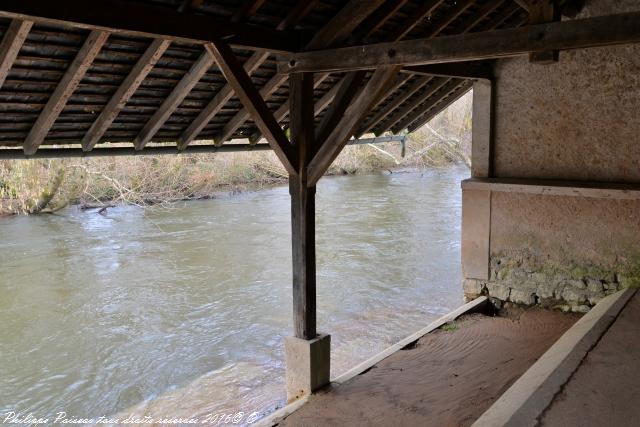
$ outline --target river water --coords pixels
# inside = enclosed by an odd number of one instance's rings
[[[117,207],[102,215],[70,208],[57,215],[0,218],[0,414],[12,411],[43,417],[62,411],[79,418],[112,415],[163,395],[163,409],[187,412],[269,410],[285,401],[282,337],[292,334],[290,219],[289,189],[285,186],[256,192],[177,204],[169,208]],[[462,304],[460,262],[460,181],[470,174],[464,166],[384,175],[322,178],[317,191],[318,330],[332,334],[332,376],[339,374]]]

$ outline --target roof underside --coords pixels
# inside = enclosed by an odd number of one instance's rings
[[[74,27],[35,23],[30,29],[0,89],[0,147],[21,147],[46,105],[89,36],[89,30]],[[383,41],[405,40],[521,26],[528,14],[512,0],[441,0],[430,13],[421,16],[426,0],[386,0],[379,9],[400,6],[384,19],[375,11],[352,31],[347,39],[331,45],[331,47]],[[111,33],[46,134],[41,146],[57,144],[79,145],[92,125],[150,45],[153,39]],[[380,102],[363,119],[358,133],[400,132],[417,128],[471,88],[472,80],[418,74],[404,70]],[[201,44],[172,41],[169,46],[99,139],[99,145],[105,142],[133,142],[205,51]],[[147,0],[134,3],[152,4],[188,14],[208,14],[275,30],[301,0],[272,0],[247,2],[243,0]],[[216,64],[212,64],[161,122],[150,138],[149,146],[159,143],[176,143],[203,110],[228,84]],[[261,133],[232,92],[194,138],[197,144],[211,144],[239,138],[257,138]],[[270,55],[250,76],[282,127],[288,124],[288,85],[286,76],[276,76],[275,55]],[[292,29],[312,37],[331,21],[346,3],[339,0],[318,0]],[[335,86],[342,80],[343,73],[315,76],[318,82],[314,91],[317,121],[321,120]],[[234,48],[233,52],[243,63],[256,52]],[[0,18],[0,39],[5,38],[12,19]],[[246,10],[249,3],[258,6],[253,10]],[[371,71],[360,84],[365,85]]]

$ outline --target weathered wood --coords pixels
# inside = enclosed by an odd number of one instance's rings
[[[357,71],[359,72],[349,73],[337,84],[338,88],[334,99],[319,124],[315,133],[315,137],[319,144],[322,144],[340,121],[344,113],[361,88],[361,85],[366,75],[366,71]]]
[[[50,97],[27,136],[24,142],[23,148],[25,155],[31,155],[35,153],[44,140],[46,136],[93,61],[99,52],[108,37],[109,33],[102,31],[92,31],[87,38]]]
[[[246,109],[252,117],[258,127],[262,132],[287,171],[291,174],[297,174],[297,163],[292,146],[283,131],[275,120],[262,97],[253,84],[249,76],[236,58],[229,46],[221,42],[217,42],[210,45],[205,45],[214,57],[221,71]]]
[[[90,2],[83,0],[3,0],[0,12],[0,17],[29,20],[40,24],[55,25],[64,25],[93,30],[107,31],[114,33],[202,44],[223,39],[233,46],[268,50],[272,52],[293,52],[299,50],[299,39],[297,33],[273,30],[255,26],[235,23],[228,19],[215,18],[207,15],[182,13],[160,5],[120,0],[102,0],[98,2]]]
[[[417,119],[428,111],[441,100],[445,98],[460,85],[460,80],[448,79],[444,85],[440,86],[437,91],[433,91],[431,95],[425,97],[423,102],[414,106],[409,113],[402,118],[395,126],[391,127],[392,133],[398,133],[407,127]]]
[[[0,88],[1,88],[32,26],[33,22],[23,20],[13,19],[10,24],[0,44]]]
[[[529,18],[528,22],[530,25],[558,21],[560,20],[560,10],[555,0],[529,0]],[[548,64],[556,62],[559,60],[559,50],[544,50],[529,53],[529,61],[542,64]]]
[[[227,84],[219,91],[183,132],[179,138],[177,146],[181,149],[185,149],[220,111],[227,104],[234,94],[231,84]],[[269,52],[255,52],[243,65],[245,70],[249,75],[257,69],[267,60],[270,54]]]
[[[379,99],[385,87],[391,83],[396,77],[401,68],[393,66],[391,67],[382,67],[376,70],[356,99],[351,104],[346,111],[339,123],[320,147],[309,164],[308,173],[308,186],[314,186],[347,143],[349,138],[354,132],[359,122]]]
[[[290,126],[292,142],[297,154],[298,173],[289,177],[291,200],[292,245],[293,277],[293,319],[295,336],[304,339],[313,339],[316,335],[316,268],[315,245],[315,187],[307,186],[307,165],[314,151],[314,119],[312,107],[313,103],[313,76],[305,73],[291,76],[290,87],[291,94],[290,98],[291,108]]]
[[[439,6],[445,1],[443,0],[426,0],[420,5],[418,9],[405,19],[396,29],[389,38],[391,40],[401,40],[415,28],[423,19],[429,15]]]
[[[458,3],[441,18],[431,26],[429,30],[423,37],[434,37],[438,35],[453,21],[459,17],[464,11],[470,7],[473,1],[463,1]],[[474,13],[474,18],[469,22],[465,23],[464,27],[464,32],[469,31],[503,2],[505,0],[495,0],[488,3],[479,10],[477,16]],[[369,131],[393,110],[387,110],[384,116],[376,115],[375,121],[370,120],[368,125],[363,127],[358,131],[357,136]],[[390,95],[395,92],[395,88],[389,88],[383,96],[381,100],[385,99]],[[400,31],[395,35],[402,37],[408,33]],[[427,6],[432,8],[433,4],[425,3],[423,7]],[[398,37],[393,40],[399,40]],[[421,89],[418,86],[416,90]],[[410,16],[409,20],[413,19]],[[400,28],[404,27],[405,23]],[[396,107],[400,105],[398,103]]]
[[[385,65],[423,65],[489,59],[522,55],[541,50],[563,50],[633,43],[640,42],[640,11],[620,14],[534,25],[524,27],[423,39],[369,45],[294,54],[278,61],[279,73],[304,72],[322,72],[345,71],[374,68]]]
[[[398,108],[390,115],[378,123],[383,126],[379,129],[377,124],[373,129],[376,136],[395,126],[400,121],[421,104],[421,102],[410,102],[405,105]],[[427,99],[435,93],[450,80],[449,79],[443,78],[435,78],[430,80],[429,85],[422,97],[423,100]],[[406,99],[403,104],[407,102]]]
[[[258,10],[267,0],[246,0],[242,6],[234,13],[231,19],[232,22],[240,22],[247,17],[254,15]]]
[[[428,111],[407,126],[408,132],[413,132],[425,124],[456,101],[462,96],[469,91],[472,85],[470,81],[467,81],[462,83],[455,89],[448,94],[443,98],[439,99]]]
[[[353,30],[380,6],[384,3],[384,0],[350,0],[320,31],[316,33],[312,39],[306,46],[306,50],[311,50],[330,47],[334,42],[341,40],[350,35]]]
[[[357,133],[357,135],[361,135],[370,132],[378,123],[386,118],[389,114],[417,92],[419,90],[431,79],[427,77],[419,77],[415,79],[404,88],[402,92],[382,108],[372,117],[364,123]]]
[[[313,339],[316,335],[316,292],[315,251],[315,186],[310,187],[301,181],[299,177],[294,176],[289,179],[291,202],[292,244],[293,272],[293,319],[295,336],[304,339]]]
[[[307,50],[323,48],[327,47],[336,42],[344,39],[370,14],[385,1],[383,0],[350,0],[313,38],[306,46]],[[230,138],[233,134],[249,117],[248,112],[244,109],[236,114],[225,126],[222,132],[215,137],[216,142],[220,144]],[[276,75],[265,84],[260,93],[266,101],[287,79],[286,76],[280,75]]]
[[[178,145],[180,149],[185,149],[220,111],[233,96],[233,91],[231,86],[228,84],[222,88],[182,133],[178,141]],[[297,23],[307,15],[315,6],[319,0],[300,0],[296,6],[277,26],[277,30],[283,30]],[[253,54],[243,65],[246,72],[250,75],[262,65],[270,57],[270,52],[258,51]]]
[[[399,74],[393,85],[391,85],[384,89],[377,101],[376,104],[371,106],[370,111],[373,112],[383,101],[387,99],[389,95],[396,92],[398,88],[405,84],[409,80],[412,78],[412,75],[406,74]],[[355,138],[360,138],[364,132],[360,132],[363,130],[362,125],[358,129],[354,135]],[[363,116],[362,121],[364,122],[367,116]]]
[[[476,61],[474,62],[467,62],[413,66],[403,68],[402,72],[427,76],[451,77],[469,79],[491,79],[493,76],[492,67],[485,63]]]
[[[338,86],[334,85],[315,105],[314,110],[315,115],[316,115],[325,108],[330,103],[337,92]],[[279,123],[286,118],[289,114],[290,103],[288,99],[287,102],[283,103],[274,113],[274,117]],[[314,90],[331,75],[327,73],[314,74]],[[249,139],[252,143],[258,142],[263,135],[258,131],[251,135]]]
[[[202,77],[211,67],[214,61],[213,56],[205,44],[205,49],[199,58],[191,67],[153,115],[148,121],[135,139],[134,145],[137,150],[142,150],[144,147],[154,136]]]
[[[132,96],[154,66],[167,49],[170,44],[168,40],[154,39],[146,50],[137,62],[111,98],[96,120],[87,132],[82,141],[82,146],[85,151],[90,151],[101,138]]]
[[[406,128],[441,101],[446,98],[461,85],[461,81],[456,79],[451,79],[445,84],[433,95],[426,97],[426,101],[416,107],[393,127],[391,129],[394,133],[398,133]]]
[[[471,177],[486,178],[491,177],[491,159],[493,136],[493,85],[491,81],[487,80],[480,80],[474,83],[473,88],[472,129]]]

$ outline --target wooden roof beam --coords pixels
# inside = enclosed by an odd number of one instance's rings
[[[343,78],[336,86],[338,89],[332,102],[322,119],[316,128],[315,134],[315,138],[319,146],[323,142],[338,124],[346,110],[359,92],[366,75],[366,71],[359,71],[346,74]]]
[[[310,162],[308,169],[308,186],[313,186],[321,178],[354,133],[357,126],[361,119],[367,114],[371,107],[377,103],[384,89],[396,78],[399,71],[399,67],[391,66],[393,67],[382,67],[376,70],[358,96],[349,106],[339,122],[329,135],[325,141],[316,143],[322,144]]]
[[[306,46],[307,50],[323,48],[327,47],[340,40],[345,38],[370,14],[382,4],[385,0],[350,0],[314,37]],[[225,126],[222,132],[214,138],[217,144],[221,144],[230,138],[235,132],[250,117],[246,108],[238,112]],[[276,74],[265,85],[260,92],[264,99],[267,99],[285,83],[289,78],[285,75],[281,75]]]
[[[1,88],[28,34],[34,22],[16,19],[13,19],[10,24],[0,44],[0,88]]]
[[[412,96],[426,84],[431,78],[422,76],[415,79],[407,85],[403,92],[393,99],[362,125],[362,127],[358,130],[357,135],[360,136],[371,131],[378,123],[384,119],[394,110]]]
[[[251,49],[264,49],[273,52],[294,52],[299,50],[300,44],[298,33],[272,30],[252,25],[234,23],[229,19],[216,18],[202,14],[182,13],[160,5],[119,0],[88,1],[84,0],[3,0],[0,6],[0,17],[29,20],[41,24],[69,26],[114,33],[202,44],[219,40],[224,40],[231,45]]]
[[[426,97],[426,101],[414,108],[408,115],[398,122],[395,126],[391,127],[391,131],[396,134],[405,129],[418,118],[448,96],[457,89],[463,83],[459,80],[455,79],[450,79],[438,91],[436,94]]]
[[[433,118],[452,104],[471,89],[473,83],[469,82],[465,82],[460,85],[443,100],[441,98],[440,102],[426,112],[423,116],[418,118],[406,127],[409,132],[413,132],[427,123]]]
[[[380,121],[377,125],[370,127],[377,136],[378,135],[391,128],[409,114],[416,108],[418,107],[419,103],[414,102],[410,102],[411,97],[410,97],[398,107],[394,110],[393,114],[389,115],[385,119]],[[434,78],[429,81],[429,86],[423,94],[422,94],[420,99],[423,100],[433,95],[450,80],[446,78]],[[383,128],[379,128],[380,124]]]
[[[167,40],[155,39],[151,43],[113,95],[98,117],[87,132],[82,141],[82,147],[84,151],[89,151],[93,149],[132,96],[171,43]]]
[[[102,31],[92,31],[89,35],[71,63],[28,134],[24,142],[23,148],[25,155],[31,155],[35,153],[44,140],[46,136],[80,82],[93,61],[99,52],[108,37],[109,33]]]
[[[205,49],[199,58],[191,67],[148,121],[135,139],[134,144],[136,150],[142,150],[145,146],[155,135],[171,115],[178,107],[197,83],[211,67],[214,62],[213,56],[205,44]]]
[[[426,0],[408,17],[399,25],[389,38],[391,40],[401,40],[415,28],[422,20],[433,12],[436,8],[442,4],[446,0]]]
[[[276,121],[259,92],[252,83],[251,79],[237,59],[228,45],[220,42],[210,45],[206,45],[215,59],[221,71],[244,106],[248,111],[289,174],[294,175],[298,173],[294,148]]]
[[[207,125],[222,109],[234,95],[231,85],[226,84],[211,100],[198,115],[181,134],[178,140],[178,147],[182,150],[186,148],[200,133]],[[315,6],[319,0],[300,0],[284,20],[280,22],[277,28],[279,30],[283,30],[301,21]],[[262,65],[270,57],[270,52],[261,51],[257,51],[250,58],[246,60],[243,66],[246,72],[250,75]]]
[[[295,54],[278,61],[279,73],[304,72],[329,72],[368,69],[389,65],[423,65],[488,59],[517,56],[541,50],[564,50],[633,43],[640,42],[640,11],[620,14],[534,25],[524,27],[447,36],[430,39],[420,39]]]
[[[361,40],[372,34],[376,31],[408,1],[406,0],[396,0],[386,2],[371,13],[369,9],[365,10],[370,14],[362,23],[355,33],[352,39]],[[328,106],[333,100],[337,92],[338,88],[334,86],[315,104],[314,112],[316,116]],[[279,122],[285,118],[289,113],[289,101],[285,101],[277,110],[274,114],[275,118]],[[316,89],[318,80],[323,80],[329,77],[329,73],[322,73],[314,77],[315,84],[313,89]],[[255,132],[249,139],[254,142],[259,140],[261,136],[260,132]],[[345,14],[354,12],[345,9],[342,10]],[[369,4],[368,7],[374,6],[374,4]],[[359,3],[354,2],[354,7]],[[351,20],[352,23],[359,22]]]
[[[316,116],[329,105],[335,96],[340,85],[334,85],[322,98],[315,103],[314,108],[314,117]],[[274,112],[274,117],[279,124],[284,119],[289,115],[290,105],[289,99]],[[328,73],[324,73],[320,74],[314,74],[314,82],[313,86],[314,90],[327,79],[331,75]],[[249,141],[252,143],[257,143],[263,135],[258,130],[249,137]]]

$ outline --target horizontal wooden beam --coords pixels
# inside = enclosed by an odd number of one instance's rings
[[[524,55],[532,52],[551,49],[562,50],[634,43],[640,42],[640,11],[627,13],[534,25],[524,27],[439,37],[432,39],[420,39],[293,54],[279,59],[278,67],[279,73],[305,72],[333,72],[375,68],[380,66],[397,65],[423,65],[470,61]]]
[[[83,45],[69,66],[53,93],[50,97],[35,123],[31,128],[24,142],[23,147],[25,155],[31,155],[35,153],[38,148],[42,143],[56,120],[87,71],[110,34],[102,31],[92,31],[86,39]]]
[[[11,22],[0,44],[0,88],[1,88],[30,30],[34,22],[14,19]]]
[[[148,146],[143,150],[136,150],[132,147],[99,147],[87,152],[81,148],[42,148],[30,155],[26,155],[22,149],[5,148],[0,148],[0,160],[13,160],[47,158],[74,158],[97,157],[141,156],[193,154],[223,153],[253,151],[268,151],[272,148],[267,144],[237,144],[233,143],[218,147],[214,145],[194,145],[190,146],[185,150],[180,150],[175,146]]]
[[[90,151],[95,146],[121,111],[154,66],[171,43],[167,40],[155,39],[149,46],[134,66],[85,135],[82,142],[83,150]]]
[[[3,0],[0,5],[0,17],[28,20],[41,24],[70,26],[94,30],[99,30],[123,34],[202,44],[224,39],[229,45],[254,49],[264,49],[274,52],[293,52],[299,50],[299,38],[297,33],[272,30],[256,26],[239,24],[227,19],[210,17],[204,14],[181,13],[163,6],[131,1],[115,0],[88,1],[83,0]]]
[[[405,67],[401,72],[412,74],[428,76],[450,77],[454,78],[475,79],[493,79],[493,73],[492,67],[485,63],[481,62],[461,62],[457,63],[437,64]]]

